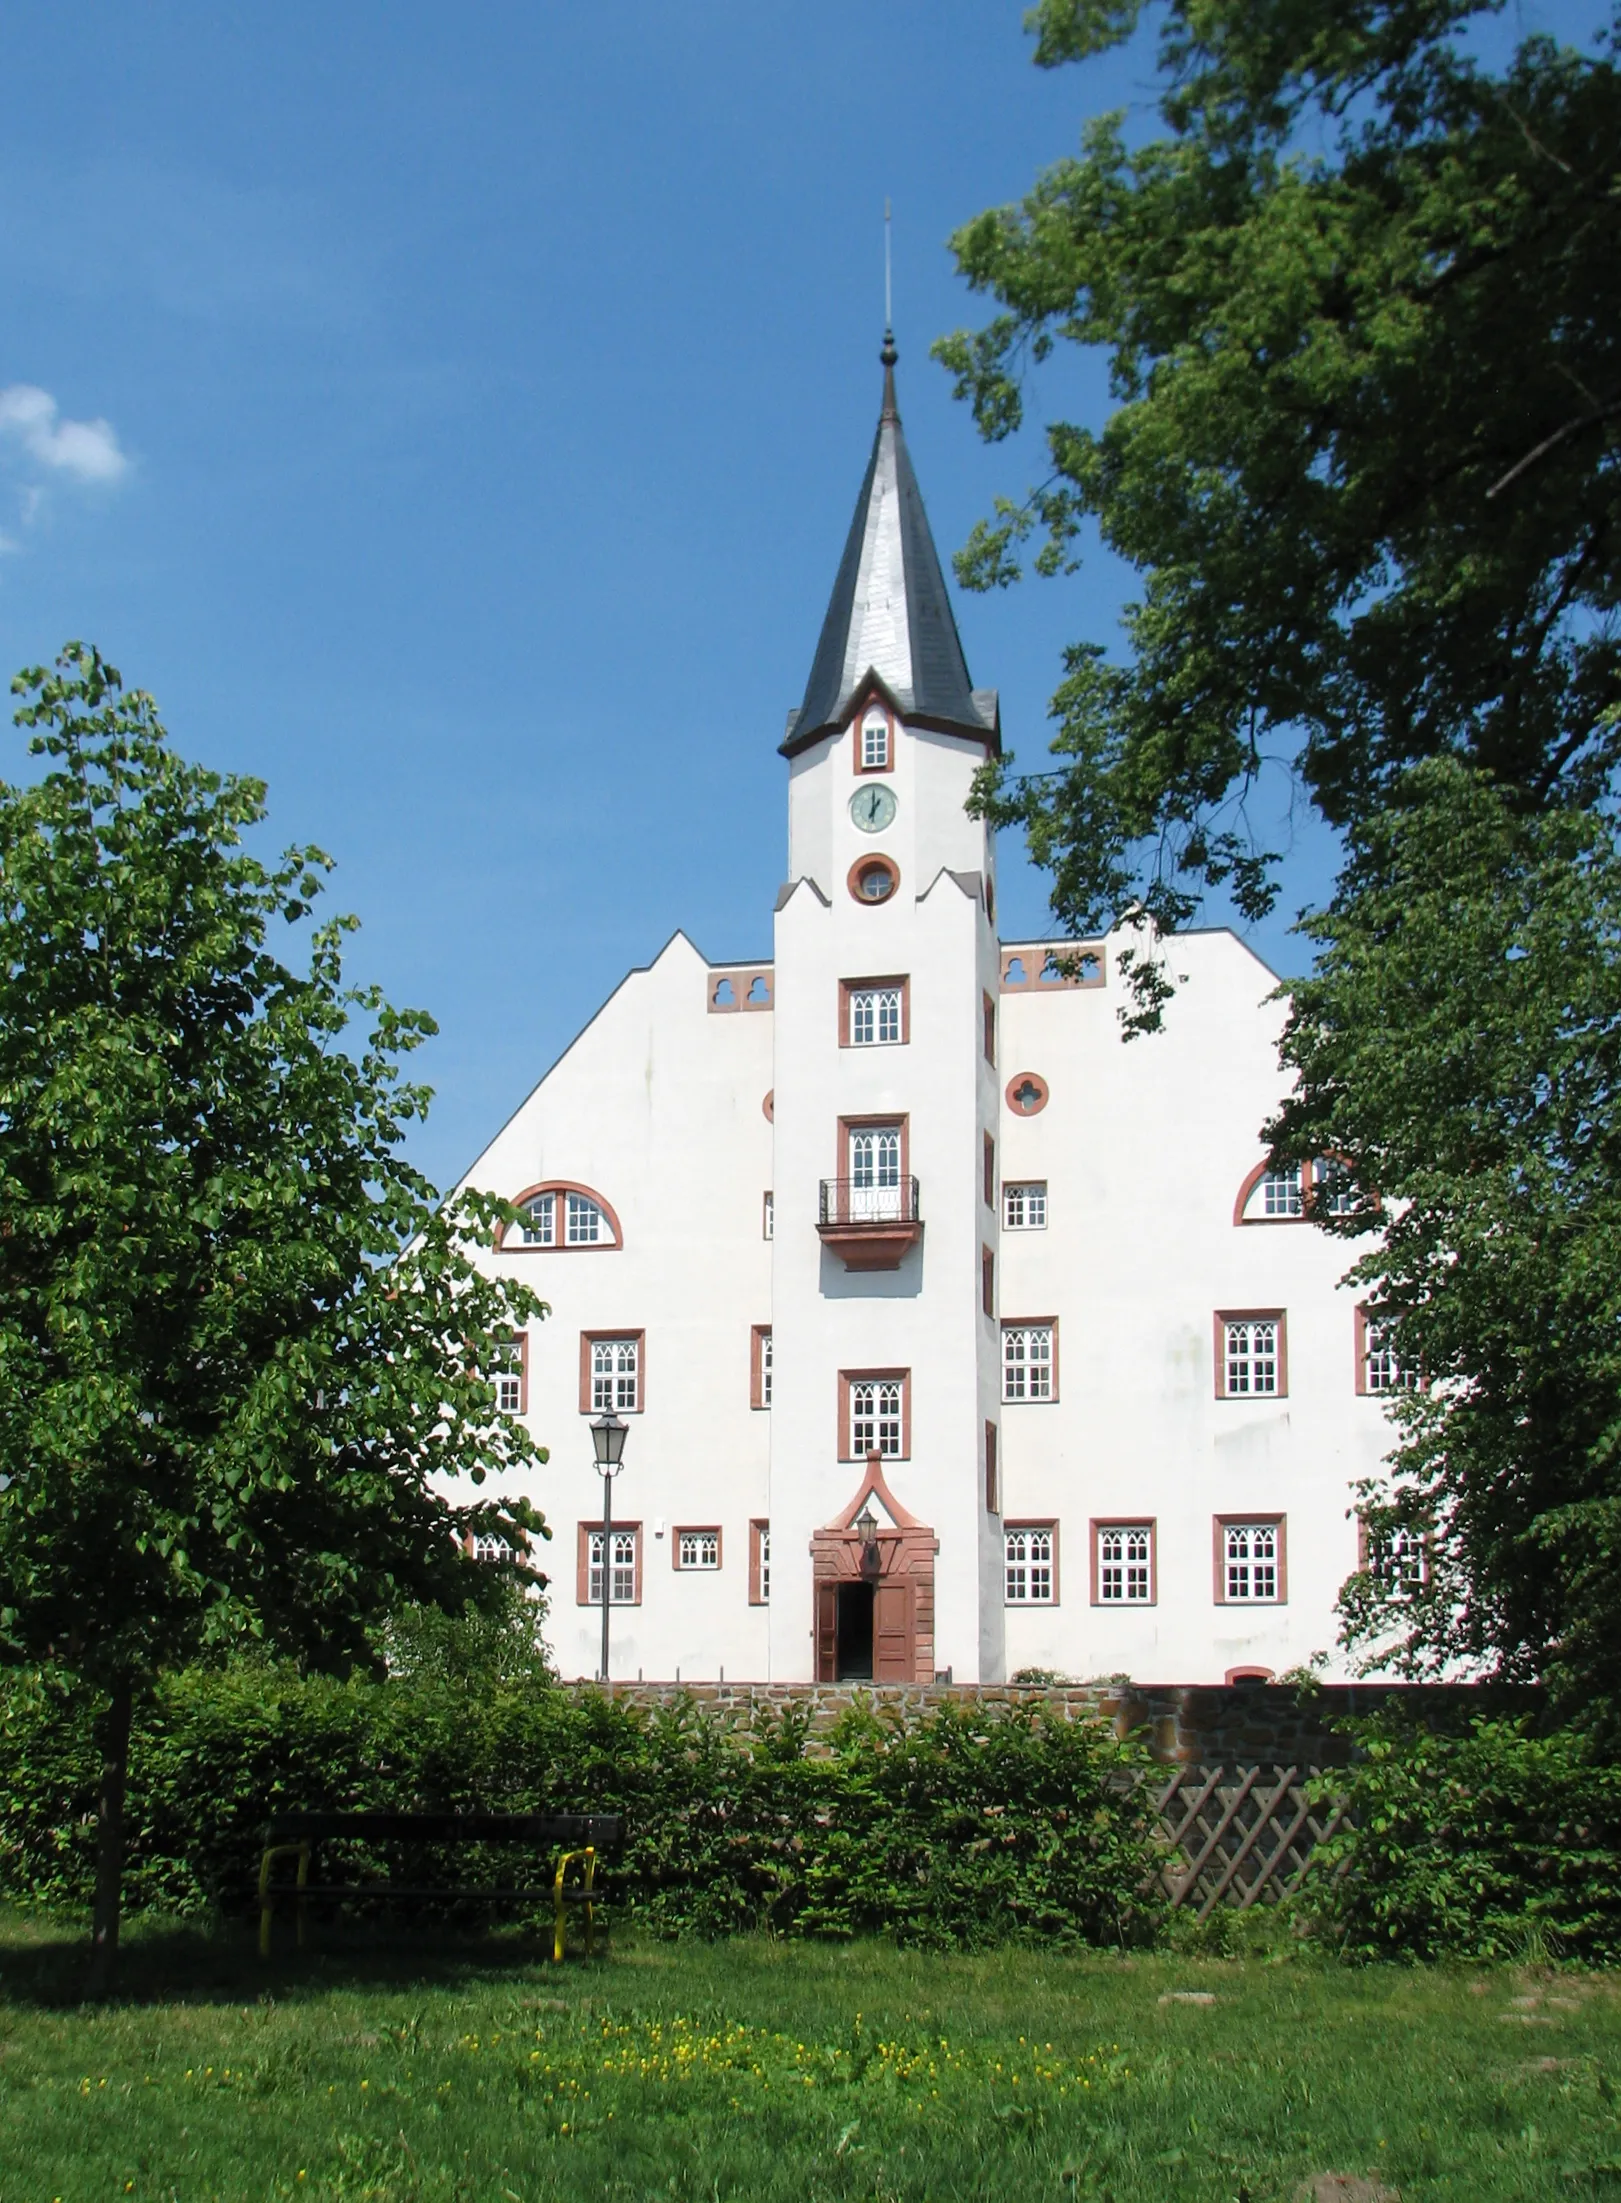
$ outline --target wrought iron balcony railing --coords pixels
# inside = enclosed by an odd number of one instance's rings
[[[907,1177],[892,1185],[871,1185],[847,1178],[823,1179],[820,1184],[819,1227],[823,1229],[859,1229],[870,1226],[876,1230],[921,1224],[917,1177]]]

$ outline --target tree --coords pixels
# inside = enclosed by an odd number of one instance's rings
[[[1223,882],[1246,919],[1265,914],[1277,892],[1276,859],[1249,832],[1246,804],[1264,764],[1282,761],[1326,820],[1345,831],[1382,808],[1414,760],[1452,754],[1486,770],[1505,799],[1525,809],[1598,802],[1613,787],[1618,751],[1621,422],[1621,83],[1611,38],[1594,54],[1531,37],[1497,73],[1470,52],[1484,0],[1161,0],[1162,137],[1132,149],[1117,114],[1088,124],[1081,154],[1046,171],[1021,206],[982,213],[952,240],[961,273],[1003,310],[936,345],[987,439],[1008,436],[1025,417],[1025,372],[1062,342],[1105,351],[1116,405],[1101,430],[1057,420],[1046,429],[1049,478],[975,531],[957,569],[973,588],[1011,581],[1033,534],[1041,572],[1073,571],[1088,526],[1143,577],[1117,663],[1095,635],[1076,640],[1055,700],[1057,769],[1019,779],[1005,762],[982,774],[978,800],[997,823],[1024,823],[1061,919],[1079,935],[1132,915],[1172,932]],[[1143,0],[1043,0],[1031,15],[1041,67],[1087,59],[1132,35]],[[1165,982],[1139,959],[1136,1026],[1156,1023]]]
[[[373,1626],[407,1600],[455,1610],[494,1595],[498,1574],[466,1557],[468,1535],[549,1535],[526,1501],[446,1498],[445,1482],[544,1461],[520,1422],[499,1413],[487,1373],[516,1326],[546,1311],[527,1290],[479,1276],[466,1248],[503,1210],[486,1198],[444,1208],[398,1148],[429,1097],[402,1076],[401,1059],[435,1028],[342,977],[343,917],[312,928],[302,974],[273,954],[271,928],[307,921],[330,860],[308,847],[263,864],[241,842],[266,816],[262,783],[210,773],[174,756],[153,707],[91,649],[70,645],[52,673],[34,668],[13,683],[42,773],[31,785],[0,785],[0,1657],[62,1669],[99,1700],[102,1763],[92,1977],[104,1989],[116,1949],[130,1706],[161,1668],[250,1639],[328,1670],[368,1659]]]
[[[1397,1438],[1388,1485],[1363,1495],[1371,1561],[1341,1598],[1350,1641],[1376,1661],[1426,1675],[1460,1660],[1478,1672],[1551,1680],[1561,1703],[1595,1725],[1613,1724],[1621,1707],[1621,853],[1612,819],[1569,808],[1533,813],[1478,771],[1447,758],[1415,767],[1398,787],[1401,800],[1353,830],[1344,877],[1329,908],[1304,927],[1319,947],[1315,975],[1294,985],[1281,1053],[1299,1082],[1266,1132],[1280,1158],[1339,1157],[1360,1197],[1319,1223],[1353,1240],[1375,1238],[1352,1272],[1410,1389],[1393,1393]],[[1407,1542],[1408,1568],[1390,1565],[1399,1540]]]

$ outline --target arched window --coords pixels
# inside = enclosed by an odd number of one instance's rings
[[[1296,1164],[1275,1168],[1267,1161],[1257,1164],[1244,1179],[1234,1202],[1234,1224],[1300,1223],[1312,1216],[1337,1216],[1355,1213],[1361,1202],[1348,1168],[1338,1157],[1317,1158],[1307,1167]]]
[[[499,1228],[496,1244],[504,1252],[617,1250],[624,1244],[617,1214],[603,1196],[586,1186],[567,1182],[549,1182],[529,1188],[516,1197],[514,1205],[524,1213],[521,1222]]]

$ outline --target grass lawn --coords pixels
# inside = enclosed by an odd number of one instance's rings
[[[540,2198],[666,2199],[1115,2198],[1116,2202],[1291,2197],[1302,2178],[1331,2170],[1371,2178],[1404,2198],[1566,2198],[1621,2189],[1621,1983],[1577,1972],[1336,1970],[1293,1957],[927,1956],[874,1946],[662,1945],[620,1937],[609,1959],[550,1968],[535,1946],[509,1942],[350,1944],[262,1969],[247,1947],[156,1927],[132,1936],[117,2006],[76,2005],[83,1956],[75,1932],[17,1915],[0,1920],[0,2203],[202,2203],[317,2198],[376,2203],[540,2203]]]

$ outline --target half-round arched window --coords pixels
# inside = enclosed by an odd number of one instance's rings
[[[1295,1164],[1274,1168],[1268,1160],[1256,1165],[1243,1180],[1234,1203],[1234,1224],[1301,1222],[1314,1215],[1318,1217],[1351,1214],[1361,1205],[1348,1168],[1338,1157],[1321,1157],[1306,1166]]]
[[[495,1245],[504,1252],[577,1251],[603,1251],[623,1247],[622,1232],[616,1212],[601,1194],[579,1183],[554,1181],[531,1187],[515,1197],[514,1205],[523,1213],[520,1222],[500,1226]]]

